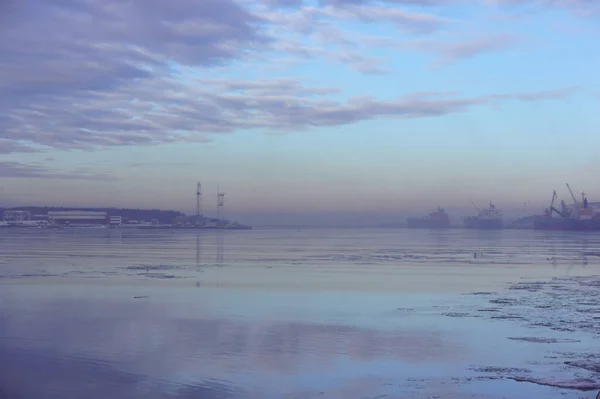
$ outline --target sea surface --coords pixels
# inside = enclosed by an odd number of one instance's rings
[[[0,398],[199,398],[263,399],[288,398],[594,398],[600,389],[600,234],[572,232],[372,229],[257,229],[249,231],[148,231],[117,229],[52,229],[0,229]]]

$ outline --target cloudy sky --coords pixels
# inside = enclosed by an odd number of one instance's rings
[[[524,201],[543,208],[555,188],[565,197],[565,181],[600,201],[599,173],[600,83],[600,2],[589,0],[21,0],[3,0],[0,9],[0,205],[42,205],[148,207],[193,211],[196,180],[203,182],[206,213],[214,212],[217,184],[227,193],[226,206],[232,214],[252,215],[385,213],[426,211],[439,204],[452,209],[493,200],[504,209],[522,208]]]

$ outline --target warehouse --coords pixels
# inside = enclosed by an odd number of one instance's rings
[[[49,223],[76,225],[106,225],[108,220],[106,212],[90,211],[81,211],[78,210],[74,211],[52,211],[48,212]]]

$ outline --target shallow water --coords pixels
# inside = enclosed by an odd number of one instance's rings
[[[592,398],[600,387],[599,320],[600,300],[600,235],[526,231],[429,231],[394,229],[204,231],[161,231],[0,229],[0,394],[23,398],[169,398],[430,398]]]

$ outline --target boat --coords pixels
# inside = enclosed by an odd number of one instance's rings
[[[541,217],[535,220],[534,225],[534,230],[547,230],[570,231],[600,231],[600,218],[581,220],[570,218],[552,218]]]
[[[535,220],[540,216],[538,215],[531,215],[533,216],[528,216],[522,217],[509,223],[504,225],[503,228],[508,229],[533,229]]]
[[[496,208],[494,204],[490,201],[487,209],[481,210],[474,204],[473,204],[479,212],[477,216],[472,216],[466,217],[463,221],[465,227],[472,229],[501,229],[503,226],[503,221],[502,212]]]
[[[431,213],[427,216],[419,218],[407,218],[408,227],[413,228],[450,228],[450,223],[448,214],[439,206],[436,211]]]
[[[600,231],[600,214],[594,212],[588,201],[585,192],[581,194],[582,200],[578,201],[574,195],[569,185],[567,184],[570,193],[574,203],[570,206],[566,205],[564,200],[561,201],[559,210],[553,205],[557,197],[556,190],[553,194],[550,206],[545,211],[543,216],[537,218],[534,222],[534,229],[539,230],[555,230],[578,231]]]

